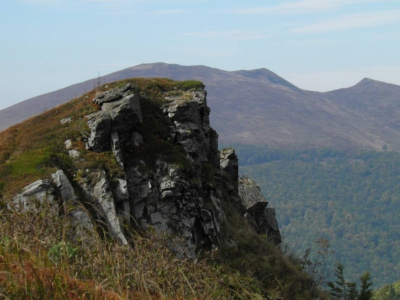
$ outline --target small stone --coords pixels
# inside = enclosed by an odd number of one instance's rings
[[[71,148],[72,146],[72,142],[69,138],[69,140],[66,140],[64,143],[67,150]]]
[[[66,124],[71,123],[72,119],[71,117],[67,118],[64,118],[60,120],[60,122],[62,125]]]
[[[69,156],[73,158],[79,158],[80,156],[80,152],[76,150],[70,150],[69,152]]]

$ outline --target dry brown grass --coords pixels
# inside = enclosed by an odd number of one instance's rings
[[[167,248],[167,237],[154,232],[145,237],[131,235],[130,246],[119,246],[100,238],[94,232],[89,239],[78,244],[69,238],[72,228],[67,218],[61,219],[52,212],[50,205],[37,202],[35,208],[30,211],[21,212],[5,208],[1,211],[0,222],[0,293],[7,299],[263,299],[257,292],[257,283],[253,280],[214,263],[211,254],[208,259],[198,260],[179,259]]]

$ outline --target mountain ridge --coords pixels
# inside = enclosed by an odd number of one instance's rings
[[[400,151],[400,118],[394,113],[400,109],[400,86],[384,83],[370,79],[364,79],[352,87],[323,93],[303,90],[297,87],[271,71],[264,68],[253,70],[226,71],[205,66],[183,66],[175,64],[156,63],[154,64],[144,64],[124,69],[97,79],[106,82],[110,82],[133,77],[162,77],[177,80],[195,79],[205,83],[210,94],[209,103],[212,110],[211,119],[216,129],[220,134],[222,144],[237,143],[267,145],[276,148],[296,149],[307,148],[323,148],[328,147],[348,151],[370,150],[381,151],[384,146],[390,150]],[[0,111],[0,130],[19,122],[33,114],[58,105],[92,88],[96,79],[91,79],[54,92],[32,98],[6,109]],[[379,99],[379,106],[375,105]]]

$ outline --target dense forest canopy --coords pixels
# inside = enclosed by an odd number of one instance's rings
[[[370,271],[376,288],[400,279],[400,153],[392,152],[363,152],[350,154],[336,150],[328,149],[289,150],[271,149],[265,146],[240,145],[234,145],[238,155],[242,173],[257,181],[271,206],[276,208],[279,225],[286,241],[294,251],[300,255],[314,245],[314,241],[320,238],[328,239],[334,252],[328,260],[329,267],[333,271],[335,262],[340,261],[346,266],[346,276],[355,282],[365,271]]]

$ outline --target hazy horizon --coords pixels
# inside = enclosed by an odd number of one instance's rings
[[[120,0],[7,0],[0,12],[0,35],[3,42],[0,51],[0,78],[2,85],[0,92],[0,110],[27,99],[96,77],[105,75],[144,63],[164,62],[185,65],[203,65],[229,71],[267,68],[302,89],[322,92],[355,85],[365,77],[400,85],[400,58],[397,53],[400,45],[400,3],[392,0],[319,0],[271,1],[267,4],[260,0],[249,1],[244,4],[238,1],[180,0],[160,1]]]

